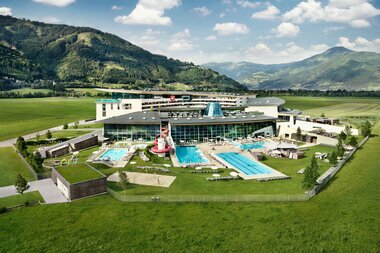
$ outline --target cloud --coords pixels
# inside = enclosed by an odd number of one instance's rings
[[[348,24],[353,27],[358,28],[362,28],[370,26],[368,19],[380,15],[380,10],[376,8],[366,0],[330,0],[326,6],[322,7],[322,3],[314,0],[308,0],[300,3],[293,9],[283,14],[283,20],[298,24],[309,21],[310,22],[317,22],[321,21]]]
[[[298,34],[300,30],[299,27],[291,23],[287,22],[282,22],[277,28],[273,29],[272,30],[272,34],[273,32],[276,36],[277,37],[296,37]]]
[[[237,0],[236,3],[244,8],[255,8],[259,6],[260,6],[261,3],[259,2],[253,2],[246,0]]]
[[[8,16],[12,16],[12,9],[8,7],[0,7],[0,15]]]
[[[147,25],[156,25],[167,26],[172,24],[171,18],[164,16],[164,11],[167,9],[171,9],[180,5],[182,1],[178,0],[139,0],[135,8],[129,15],[125,16],[118,16],[113,20],[117,23],[126,24],[132,25],[130,24]]]
[[[341,37],[340,36],[339,41],[336,45],[338,46],[342,46],[352,50],[359,51],[368,51],[380,53],[380,38],[375,39],[371,41],[363,37],[358,37],[353,41],[349,41],[351,40],[347,37]]]
[[[50,17],[46,17],[42,19],[42,22],[46,23],[55,24],[61,23],[61,20],[56,17],[52,16],[48,16]]]
[[[258,12],[253,13],[251,17],[251,18],[255,19],[272,20],[277,18],[277,14],[281,13],[280,12],[280,10],[276,7],[272,5],[269,5],[266,10]]]
[[[75,2],[75,0],[33,0],[34,2],[38,3],[47,4],[45,5],[50,5],[58,7],[65,7]]]
[[[149,28],[150,29],[146,29],[140,36],[132,36],[130,39],[132,43],[142,47],[150,50],[151,51],[157,52],[157,48],[156,46],[160,44],[160,42],[159,38],[156,37],[162,33],[159,31],[153,30]]]
[[[331,32],[340,31],[338,30],[342,30],[345,28],[342,26],[329,26],[331,27],[327,27],[323,29],[323,33],[326,35],[330,33]]]
[[[219,14],[220,19],[221,18],[225,17],[226,14],[223,12]]]
[[[202,7],[197,7],[192,9],[192,11],[196,13],[200,16],[202,17],[210,15],[212,11],[207,8],[204,6]]]
[[[191,37],[190,30],[186,28],[182,31],[177,33],[172,36],[171,43],[168,49],[170,51],[188,51],[193,49],[194,47],[194,45],[189,38]]]
[[[216,40],[217,39],[216,36],[212,35],[211,35],[207,37],[206,36],[205,40],[212,41]]]
[[[114,4],[111,8],[111,10],[116,11],[122,10],[123,8],[123,7],[115,5]]]
[[[243,34],[247,34],[251,31],[250,30],[246,25],[239,23],[218,23],[214,26],[213,30],[217,32],[220,35]]]
[[[321,52],[325,51],[330,48],[327,44],[317,44],[315,45],[311,45],[310,48],[315,51],[321,51]]]

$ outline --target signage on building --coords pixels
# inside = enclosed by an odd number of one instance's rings
[[[173,95],[170,96],[170,101],[175,101],[175,96]]]

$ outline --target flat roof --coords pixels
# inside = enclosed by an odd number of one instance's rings
[[[138,94],[162,95],[189,95],[208,96],[227,97],[248,96],[256,96],[256,94],[243,94],[227,93],[207,92],[187,91],[167,91],[151,90],[147,91],[143,90],[135,90],[115,89],[110,89],[98,88],[95,90],[103,91],[101,92],[117,93]]]
[[[159,124],[163,121],[167,121],[174,125],[178,125],[209,124],[238,123],[260,121],[272,120],[276,120],[277,118],[269,116],[262,114],[249,114],[232,116],[210,117],[206,117],[202,116],[198,117],[171,117],[169,118],[167,113],[165,113],[154,111],[144,111],[142,112],[136,112],[114,117],[105,119],[100,121],[100,123],[111,124]]]
[[[277,97],[264,97],[260,98],[248,98],[247,104],[244,106],[280,106],[284,104],[285,104],[285,100],[282,99]]]
[[[56,170],[71,184],[77,183],[100,178],[105,177],[105,176],[91,168],[87,165],[85,164],[71,164],[73,165],[69,165],[57,168]]]

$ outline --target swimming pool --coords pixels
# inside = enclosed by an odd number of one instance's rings
[[[208,163],[209,161],[204,156],[200,149],[195,146],[177,146],[176,149],[176,155],[178,159],[179,163],[184,164],[204,163]]]
[[[265,143],[261,141],[260,142],[250,143],[238,144],[238,146],[244,150],[258,149],[265,148]]]
[[[216,154],[216,155],[230,164],[243,173],[248,176],[259,174],[272,174],[273,172],[263,165],[255,161],[251,160],[244,156],[238,153],[234,152],[231,152],[227,153],[220,153]]]
[[[120,160],[127,154],[127,150],[125,149],[109,149],[101,155],[98,159],[103,160],[107,160],[116,161]]]

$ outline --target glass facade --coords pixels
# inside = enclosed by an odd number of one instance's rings
[[[211,117],[219,117],[224,116],[221,106],[219,102],[209,102],[205,110],[204,116]]]
[[[180,140],[187,141],[197,140],[198,142],[202,142],[208,139],[227,138],[229,139],[244,138],[250,135],[254,132],[263,128],[270,126],[272,126],[271,133],[266,130],[267,134],[271,134],[275,133],[275,122],[268,121],[270,122],[259,122],[239,123],[229,124],[207,125],[171,125],[171,136],[175,142],[179,142]]]
[[[104,136],[113,140],[118,141],[125,141],[129,139],[133,141],[143,140],[146,141],[153,141],[160,132],[160,124],[154,125],[134,125],[114,124],[104,124]]]

